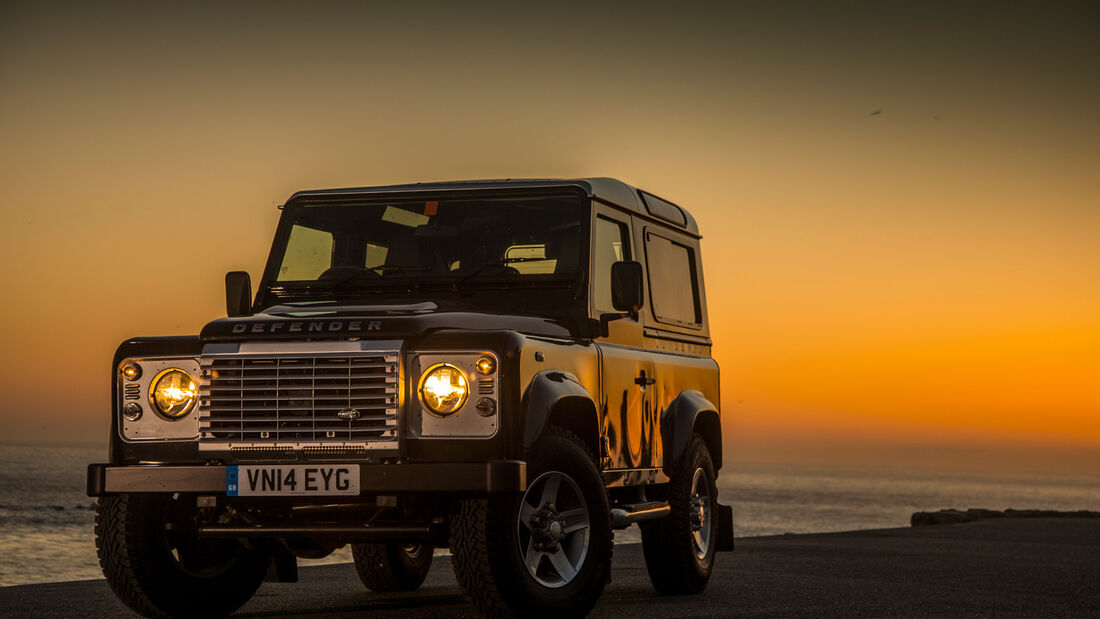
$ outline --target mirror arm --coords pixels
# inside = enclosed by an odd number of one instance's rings
[[[599,333],[601,337],[609,337],[609,324],[610,322],[626,318],[637,320],[638,314],[636,310],[628,312],[601,313],[599,316]]]

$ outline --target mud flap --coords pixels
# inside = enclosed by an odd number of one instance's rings
[[[273,545],[270,550],[271,560],[265,582],[288,583],[295,583],[299,581],[298,574],[297,558],[285,548]]]
[[[733,531],[732,508],[726,505],[716,504],[717,530],[717,551],[734,551],[734,536]]]

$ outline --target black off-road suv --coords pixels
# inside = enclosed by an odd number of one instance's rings
[[[422,584],[436,548],[449,548],[457,580],[485,615],[572,616],[589,612],[610,576],[613,530],[640,524],[647,570],[656,589],[667,594],[699,593],[707,584],[717,552],[733,547],[731,510],[717,502],[716,476],[722,462],[718,367],[712,358],[697,229],[691,215],[676,205],[612,179],[440,183],[300,192],[287,200],[256,297],[246,272],[226,275],[227,317],[207,324],[198,336],[133,338],[118,347],[111,370],[113,393],[109,463],[89,465],[88,494],[98,498],[95,542],[106,578],[123,602],[149,617],[227,614],[245,603],[264,580],[296,581],[298,557],[318,558],[350,543],[360,578],[373,591],[411,590]]]

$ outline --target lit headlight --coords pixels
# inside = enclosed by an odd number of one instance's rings
[[[452,364],[443,363],[432,366],[424,372],[420,379],[418,389],[421,401],[430,412],[439,416],[447,416],[455,413],[462,409],[467,399],[468,393],[468,382],[463,372]]]
[[[198,388],[191,376],[186,372],[177,368],[169,368],[158,373],[151,383],[149,398],[154,410],[166,419],[174,420],[183,418],[192,410],[198,399]]]

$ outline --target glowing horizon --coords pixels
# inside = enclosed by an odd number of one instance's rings
[[[1062,447],[1100,452],[1100,176],[1100,88],[1093,8],[1005,8],[992,20],[978,8],[924,6],[845,12],[824,7],[659,11],[586,9],[584,21],[565,11],[456,9],[441,3],[415,16],[398,8],[333,5],[326,9],[145,7],[112,12],[74,4],[60,13],[12,3],[0,12],[0,182],[6,199],[0,241],[0,274],[9,292],[0,314],[1,365],[0,435],[7,440],[102,440],[107,430],[112,353],[130,336],[192,334],[224,312],[222,275],[247,269],[258,282],[281,204],[294,190],[469,178],[614,176],[686,207],[699,223],[715,354],[721,366],[727,444],[782,454],[813,440],[836,446],[900,444]]]

